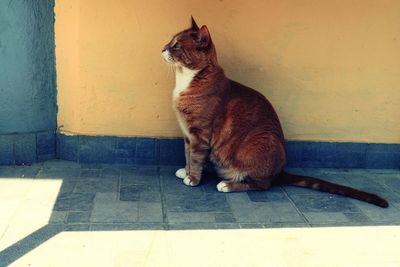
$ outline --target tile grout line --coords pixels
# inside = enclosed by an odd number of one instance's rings
[[[284,196],[285,194],[291,204],[293,205],[296,210],[305,221],[308,226],[311,227],[311,225],[307,218],[305,216],[299,209],[294,202],[287,192],[281,187],[283,192],[284,192]]]
[[[162,223],[164,230],[168,230],[169,229],[169,225],[168,218],[165,205],[166,205],[166,200],[163,186],[164,184],[164,179],[161,173],[160,167],[158,165],[157,171],[158,169],[158,174],[160,193],[161,200],[162,218]]]
[[[94,192],[93,197],[93,204],[90,210],[89,211],[90,215],[89,216],[88,225],[88,229],[89,231],[93,231],[92,227],[93,223],[91,219],[92,215],[94,209],[96,204],[95,199],[98,192]],[[102,177],[103,171],[103,169],[101,169],[100,178],[104,178]],[[117,201],[119,198],[118,199],[119,194],[119,185],[118,187],[117,196]],[[80,171],[79,178],[81,178],[81,173],[82,169],[80,167]],[[119,184],[120,178],[120,174],[118,180],[118,186]],[[74,191],[75,189],[77,184],[74,185]]]
[[[230,213],[231,211],[233,217],[235,221],[235,224],[236,222],[239,226],[240,228],[240,223],[238,221],[237,217],[233,211],[231,203],[231,201],[229,201],[229,200],[226,196],[225,194],[225,198],[230,210]]]

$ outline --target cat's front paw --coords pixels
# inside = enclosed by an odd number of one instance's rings
[[[185,177],[183,181],[184,184],[188,186],[197,186],[200,182],[201,181],[197,179],[189,175]]]
[[[185,168],[180,168],[182,169],[178,169],[175,174],[176,176],[177,177],[181,179],[184,179],[187,175],[187,173]]]

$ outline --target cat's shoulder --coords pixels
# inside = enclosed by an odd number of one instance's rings
[[[235,94],[240,97],[252,98],[265,99],[266,99],[264,95],[262,94],[257,90],[240,83],[236,81],[232,80],[229,79],[230,89],[231,93]]]

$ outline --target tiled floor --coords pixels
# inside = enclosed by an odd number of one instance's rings
[[[0,166],[0,239],[0,244],[15,225],[40,221],[41,227],[25,236],[21,236],[18,242],[1,246],[0,258],[6,263],[11,262],[58,233],[65,231],[91,231],[153,229],[159,230],[268,228],[283,227],[348,226],[373,225],[400,225],[400,170],[290,169],[294,173],[310,175],[373,192],[387,198],[391,207],[384,209],[355,200],[301,188],[291,187],[277,187],[265,192],[220,193],[215,189],[219,179],[206,174],[201,185],[196,187],[187,187],[174,174],[177,167],[163,166],[136,166],[99,164],[95,165],[78,164],[66,161],[49,161],[31,166]],[[51,190],[45,190],[41,183],[53,186]],[[47,212],[49,216],[40,216]]]

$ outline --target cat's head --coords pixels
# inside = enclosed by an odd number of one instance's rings
[[[184,67],[193,70],[198,70],[202,69],[208,65],[212,64],[216,65],[217,63],[215,48],[212,42],[210,34],[207,27],[204,24],[200,29],[197,25],[192,16],[192,23],[191,27],[176,34],[172,39],[162,50],[162,55],[165,61],[178,67]]]

